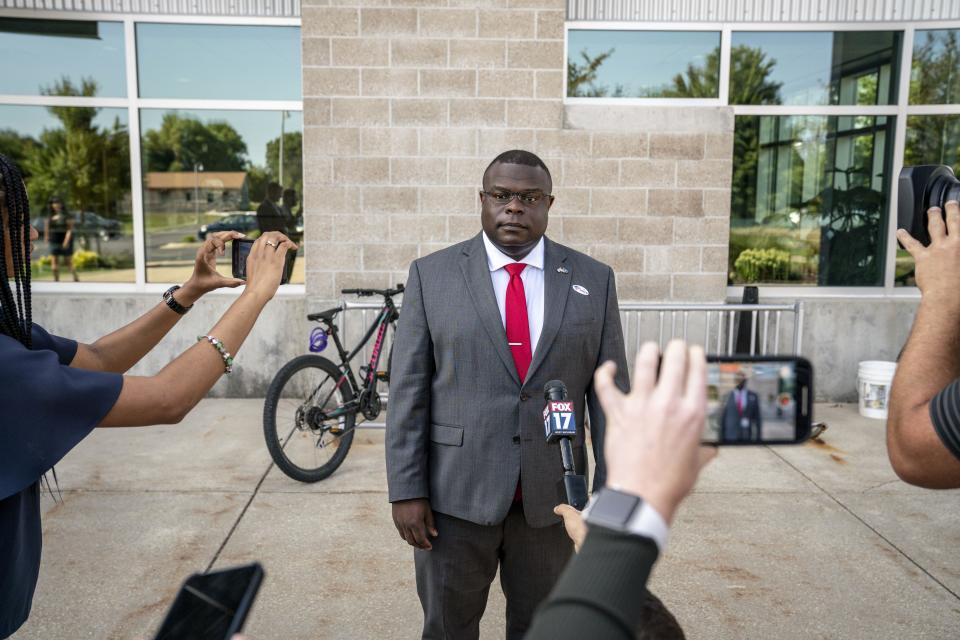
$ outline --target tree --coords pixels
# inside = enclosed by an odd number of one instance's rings
[[[910,104],[940,104],[960,101],[960,45],[955,31],[949,30],[944,33],[927,31],[924,43],[914,49],[910,89]],[[956,172],[960,169],[960,120],[956,116],[925,115],[908,117],[907,141],[903,163],[908,166],[924,164],[951,164]]]
[[[173,112],[164,115],[159,129],[147,131],[143,137],[143,153],[147,171],[193,171],[196,165],[203,165],[205,171],[245,171],[248,165],[246,144],[238,132],[229,123],[220,121],[205,123],[196,118],[184,116]]]
[[[107,216],[117,216],[117,204],[130,187],[129,156],[129,142],[127,129],[116,119],[110,128],[101,129],[93,122],[101,109],[89,107],[66,107],[54,106],[47,109],[59,122],[60,128],[43,130],[36,143],[25,150],[22,165],[29,178],[28,188],[32,201],[42,206],[53,195],[61,196],[69,207],[80,213],[97,209]],[[63,78],[42,90],[43,95],[92,97],[96,95],[97,85],[93,79],[82,79],[78,87],[67,78]]]
[[[289,132],[284,134],[283,157],[284,157],[282,186],[295,189],[302,197],[303,183],[303,168],[302,157],[303,137],[301,132]],[[279,162],[280,152],[279,146],[280,136],[270,141],[266,144],[267,172],[271,179],[280,182]]]
[[[759,48],[752,48],[746,45],[739,45],[731,49],[729,95],[729,104],[782,104],[779,93],[782,83],[772,82],[768,79],[776,64],[776,60],[768,60],[764,51]],[[673,88],[664,91],[663,97],[702,98],[716,98],[719,94],[719,48],[715,48],[707,57],[702,65],[689,64],[685,72],[675,76],[673,80]]]
[[[568,60],[567,70],[568,76],[568,85],[567,94],[571,97],[603,97],[608,95],[609,89],[605,86],[595,86],[600,66],[614,53],[615,48],[591,58],[585,48],[579,53],[584,63],[578,63],[572,60]]]
[[[25,171],[24,164],[25,160],[31,152],[32,148],[36,146],[37,142],[33,137],[20,135],[19,132],[12,129],[0,129],[0,152],[8,157],[12,160]]]

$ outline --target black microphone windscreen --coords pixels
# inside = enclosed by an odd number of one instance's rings
[[[563,400],[567,398],[568,394],[565,384],[559,380],[551,380],[546,383],[544,387],[544,396],[545,400]]]

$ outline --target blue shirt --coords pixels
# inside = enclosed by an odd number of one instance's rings
[[[31,351],[13,338],[0,334],[0,639],[12,635],[26,620],[29,614],[39,572],[41,548],[40,500],[39,478],[85,437],[113,407],[122,387],[122,375],[90,371],[68,367],[77,352],[77,342],[51,335],[37,325],[33,325]]]

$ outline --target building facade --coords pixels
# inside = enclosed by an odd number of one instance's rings
[[[560,0],[377,0],[243,3],[5,2],[0,24],[0,51],[29,51],[37,69],[33,85],[0,79],[0,152],[26,148],[21,161],[40,178],[28,184],[34,204],[71,185],[43,162],[74,135],[96,140],[100,169],[90,175],[99,188],[65,194],[73,206],[120,217],[125,194],[132,204],[125,241],[130,266],[100,269],[96,284],[36,284],[36,308],[51,329],[91,339],[102,327],[77,323],[76,305],[99,304],[120,322],[147,308],[189,264],[189,251],[171,240],[196,226],[196,211],[153,207],[145,183],[155,173],[246,172],[251,209],[262,199],[266,181],[276,181],[303,194],[306,268],[303,280],[282,290],[218,393],[259,395],[284,359],[306,350],[306,310],[337,300],[340,288],[401,283],[411,260],[478,233],[480,175],[491,158],[508,148],[527,148],[543,156],[554,176],[556,201],[547,234],[614,266],[622,302],[720,302],[741,297],[744,285],[759,285],[762,302],[803,300],[807,312],[803,351],[816,363],[820,398],[854,398],[857,361],[894,358],[906,337],[918,299],[909,258],[895,246],[897,175],[904,164],[944,163],[960,169],[960,45],[960,3],[884,2]],[[203,303],[183,321],[202,331],[210,327],[234,294],[218,294]],[[150,371],[185,346],[192,329],[171,337],[138,371]],[[63,60],[56,39],[93,46]],[[91,78],[83,60],[98,61]]]

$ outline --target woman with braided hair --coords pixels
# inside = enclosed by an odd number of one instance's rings
[[[286,252],[298,246],[278,231],[263,234],[252,247],[247,263],[247,287],[209,333],[152,377],[122,375],[144,357],[204,294],[217,288],[240,286],[244,281],[224,277],[216,271],[216,256],[225,253],[225,242],[242,236],[236,231],[210,235],[198,252],[192,277],[181,287],[172,287],[157,305],[135,321],[88,345],[50,334],[32,321],[30,248],[40,235],[30,225],[29,204],[21,173],[12,161],[0,154],[0,406],[3,412],[0,422],[0,639],[11,635],[27,620],[39,572],[41,543],[39,479],[95,427],[125,427],[178,423],[207,393],[224,372],[230,373],[233,357],[280,284]]]

